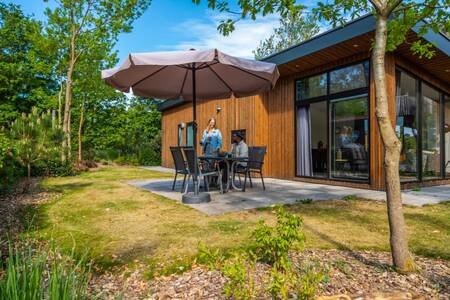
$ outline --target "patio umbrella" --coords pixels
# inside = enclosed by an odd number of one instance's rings
[[[193,107],[193,139],[195,147],[197,142],[196,107],[196,101],[203,100],[250,96],[267,91],[273,88],[279,76],[276,64],[234,57],[221,52],[216,49],[208,50],[198,50],[163,52],[139,53],[130,54],[120,67],[102,71],[102,77],[106,83],[118,90],[127,93],[132,90],[134,95],[163,99],[182,99],[186,101],[192,101]],[[198,203],[210,201],[210,196],[206,193],[199,193],[197,176],[194,175],[194,193],[183,194],[183,203]]]

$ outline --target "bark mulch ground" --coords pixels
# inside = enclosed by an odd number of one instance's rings
[[[324,267],[329,275],[328,282],[321,284],[318,295],[327,296],[344,294],[353,298],[368,299],[378,292],[387,295],[395,295],[399,300],[408,298],[408,293],[397,293],[401,292],[409,292],[410,297],[423,297],[431,299],[450,299],[450,262],[442,260],[414,257],[420,272],[406,275],[398,274],[390,267],[391,261],[390,253],[383,252],[361,251],[356,252],[333,250],[309,250],[291,255],[295,261],[302,261],[317,262]],[[224,299],[222,292],[226,279],[217,271],[209,271],[200,267],[196,267],[192,271],[179,275],[159,278],[153,281],[150,285],[151,294],[149,299]]]

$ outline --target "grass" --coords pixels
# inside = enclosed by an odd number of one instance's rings
[[[196,254],[200,242],[210,247],[225,250],[244,247],[248,244],[250,233],[261,218],[270,224],[276,221],[271,209],[258,209],[215,216],[207,216],[191,208],[127,184],[126,180],[168,177],[164,174],[132,167],[106,167],[96,171],[84,173],[79,176],[47,179],[42,182],[43,187],[58,195],[48,203],[27,210],[24,219],[31,218],[32,214],[36,225],[32,230],[33,235],[40,239],[54,239],[63,250],[71,251],[73,247],[82,256],[88,248],[89,258],[93,259],[98,267],[107,268],[115,265],[130,264],[141,262],[147,265],[149,269],[148,274],[175,272],[188,269]],[[329,201],[307,201],[308,206],[301,202],[290,206],[288,210],[300,215],[304,219],[307,247],[321,248],[389,250],[389,232],[385,204],[377,202],[353,199],[350,201],[341,200]],[[408,227],[410,248],[414,253],[431,257],[440,257],[450,260],[450,223],[450,203],[421,207],[403,207]]]

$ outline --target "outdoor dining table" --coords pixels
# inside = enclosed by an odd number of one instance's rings
[[[210,161],[212,160],[217,163],[221,162],[225,162],[227,170],[228,178],[227,177],[226,187],[224,188],[224,192],[228,192],[230,188],[231,187],[236,190],[240,191],[244,190],[242,188],[238,187],[234,184],[234,179],[233,181],[235,165],[240,162],[248,162],[248,157],[237,157],[229,156],[207,155],[202,155],[204,156],[199,156],[198,159],[204,161]]]

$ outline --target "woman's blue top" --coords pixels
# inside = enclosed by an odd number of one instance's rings
[[[201,141],[202,147],[202,153],[205,155],[209,155],[213,154],[214,151],[219,151],[222,146],[222,135],[220,131],[220,130],[215,128],[211,131],[204,130],[203,133]]]

